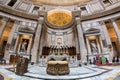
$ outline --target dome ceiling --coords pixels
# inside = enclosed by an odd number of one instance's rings
[[[53,25],[57,27],[61,27],[66,25],[70,23],[72,20],[72,13],[70,11],[64,10],[60,9],[62,10],[53,10],[48,12],[47,17],[48,22]]]
[[[40,4],[53,5],[57,5],[61,6],[68,5],[73,5],[83,3],[90,1],[92,0],[29,0],[31,1],[35,3],[35,4],[39,4],[40,6]]]

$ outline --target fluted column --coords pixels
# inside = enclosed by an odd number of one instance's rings
[[[17,21],[13,23],[15,24],[13,25],[10,33],[8,38],[7,43],[8,45],[11,45],[14,35],[16,29],[18,25],[18,22]],[[9,52],[10,46],[8,47],[9,49],[6,49],[5,52],[5,58],[9,59]]]
[[[39,45],[41,33],[42,29],[42,25],[40,24],[39,23],[36,30],[35,37],[33,47],[31,54],[32,56],[31,62],[35,62],[36,63],[39,56],[38,52],[39,50]]]
[[[83,35],[82,27],[79,19],[77,21],[77,26],[78,36],[80,49],[81,59],[82,63],[86,63],[87,61],[87,49],[86,49]]]

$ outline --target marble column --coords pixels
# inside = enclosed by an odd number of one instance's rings
[[[78,40],[78,34],[75,28],[75,34],[74,32],[75,40],[76,50],[76,54],[80,54],[80,48]]]
[[[7,41],[7,44],[11,45],[12,41],[13,40],[15,31],[18,25],[18,22],[17,21],[13,23],[15,24],[13,25],[10,33]],[[6,49],[5,52],[5,58],[9,59],[9,49]],[[10,49],[10,46],[9,47]]]
[[[45,34],[46,36],[45,31],[46,30],[42,29],[42,32],[40,40],[40,44],[38,45],[40,45],[39,50],[39,55],[42,55],[42,49],[44,45],[46,39],[45,38]]]
[[[37,27],[35,35],[34,42],[31,54],[32,56],[31,62],[32,62],[36,63],[39,56],[38,52],[39,54],[39,45],[41,34],[42,29],[42,25],[39,23]]]
[[[107,45],[110,46],[110,44],[112,48],[112,45],[111,40],[109,34],[109,33],[106,26],[104,22],[102,22],[104,21],[100,22],[101,28],[103,32],[104,37],[105,35],[105,41],[106,39]],[[107,48],[106,52],[109,53],[110,53],[110,57],[109,58],[110,62],[112,62],[113,54],[114,56],[113,50],[110,50],[109,47],[107,47]]]
[[[118,55],[120,55],[120,48],[119,50],[120,46],[120,34],[117,24],[114,19],[111,19],[111,21],[112,23],[117,36],[119,44],[118,45],[118,53],[119,51]]]
[[[82,28],[79,18],[77,21],[77,26],[78,36],[80,49],[81,59],[82,63],[86,63],[87,61],[87,51],[84,40]]]

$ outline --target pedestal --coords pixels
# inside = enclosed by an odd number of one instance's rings
[[[58,75],[62,75],[69,74],[70,70],[69,69],[68,62],[66,61],[49,61],[47,64],[47,71],[46,69],[47,73],[47,74]]]

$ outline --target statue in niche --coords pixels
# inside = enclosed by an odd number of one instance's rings
[[[29,40],[25,39],[22,40],[21,48],[21,52],[26,52],[27,50]]]
[[[91,51],[93,53],[98,53],[98,50],[96,40],[92,40],[90,41]]]

